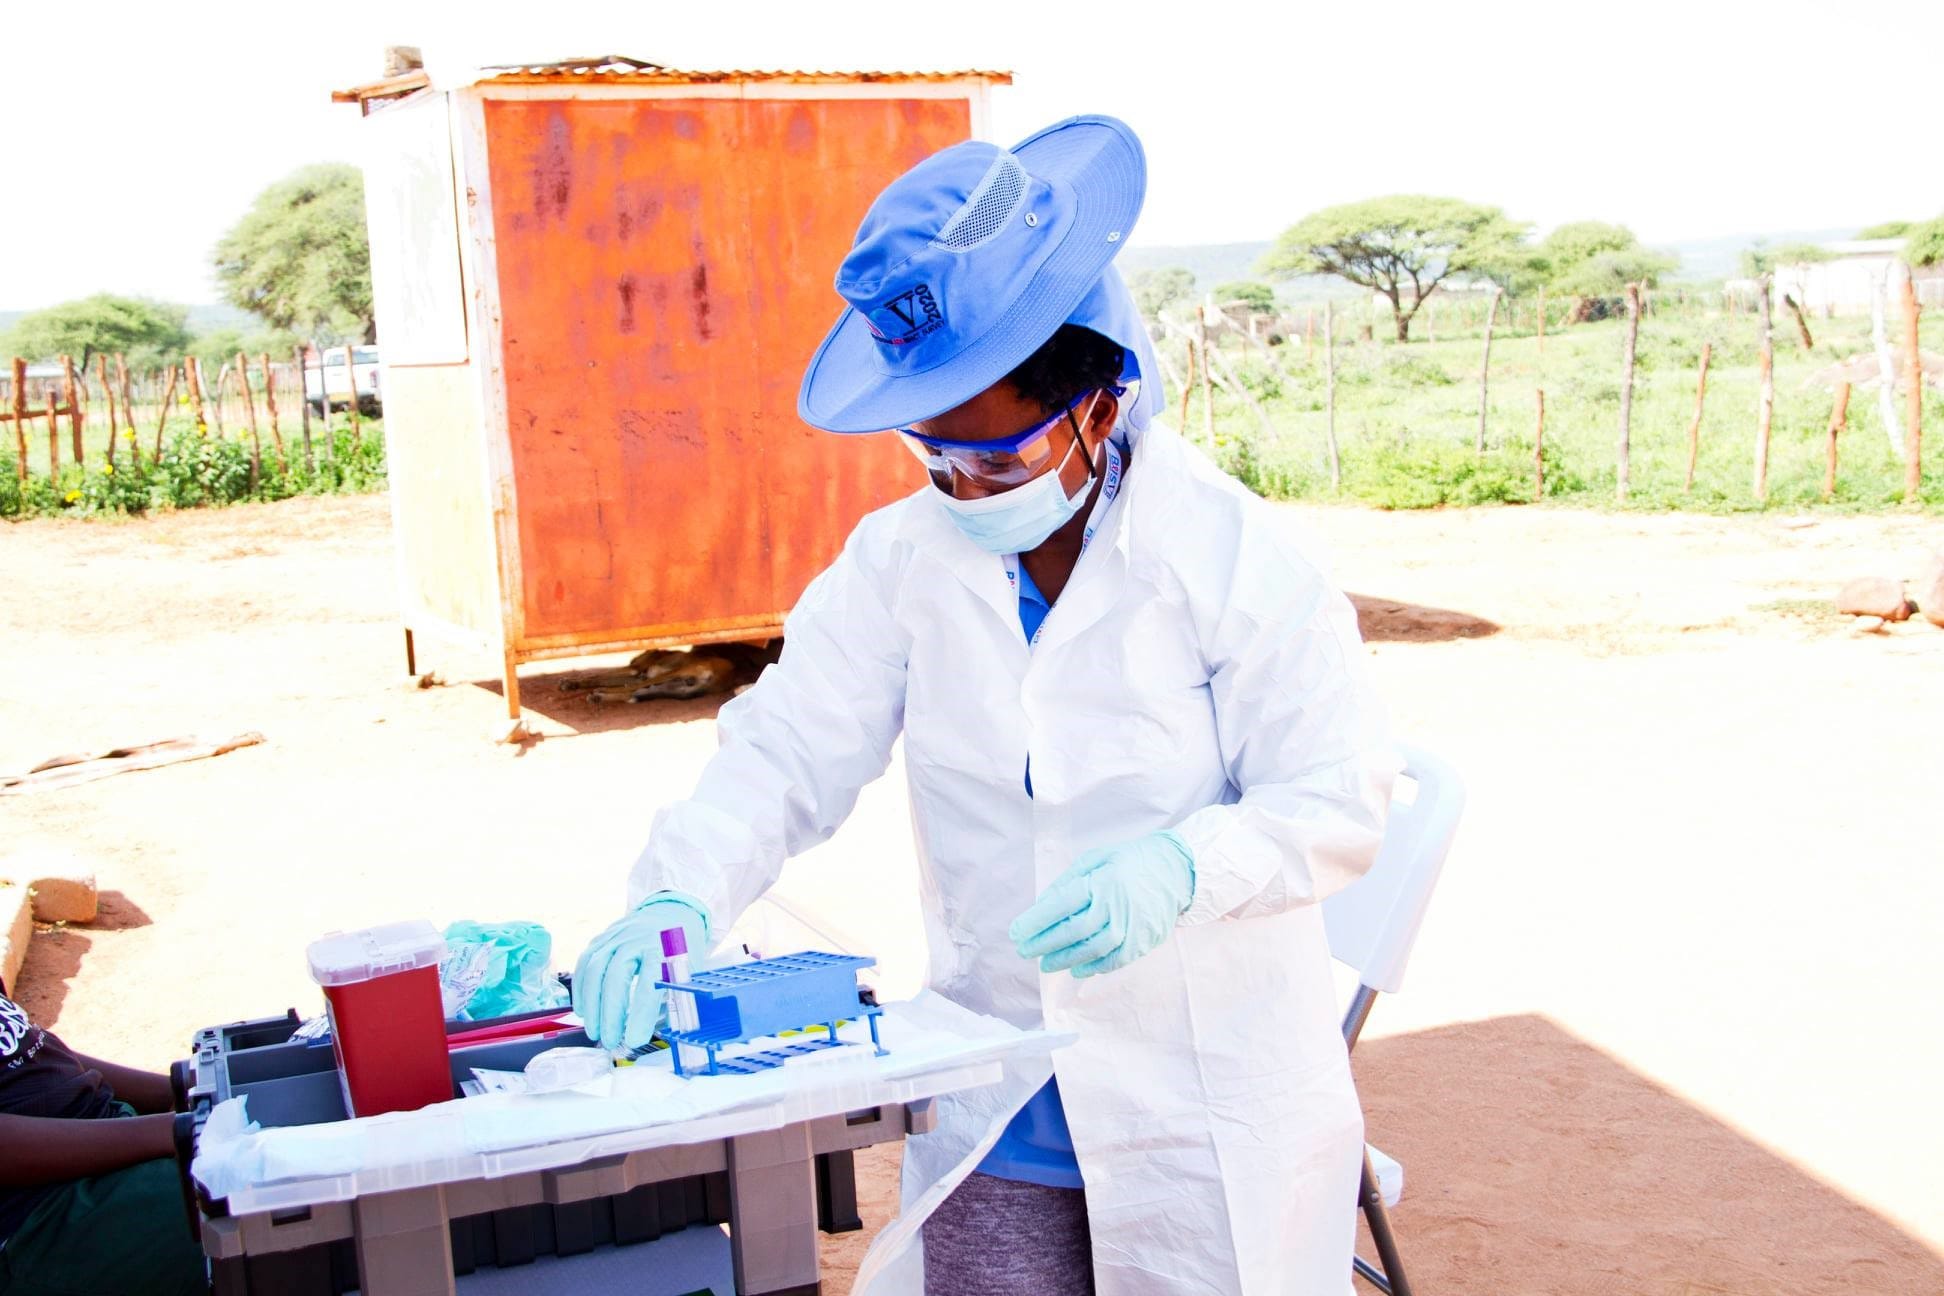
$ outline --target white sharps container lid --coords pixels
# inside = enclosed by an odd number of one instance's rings
[[[416,920],[389,924],[351,932],[333,932],[313,942],[306,952],[312,979],[321,986],[344,985],[436,965],[444,955],[446,946],[443,937],[430,921]]]

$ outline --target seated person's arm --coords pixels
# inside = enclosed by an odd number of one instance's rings
[[[173,1117],[165,1113],[130,1118],[81,1120],[0,1114],[0,1187],[24,1187],[90,1177],[155,1159],[174,1156]]]
[[[138,1070],[92,1058],[79,1056],[82,1065],[99,1071],[119,1099],[143,1114],[167,1113],[173,1110],[174,1100],[168,1076]]]

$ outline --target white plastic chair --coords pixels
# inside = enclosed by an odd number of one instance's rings
[[[1396,993],[1462,814],[1466,791],[1452,766],[1423,750],[1404,746],[1404,777],[1398,783],[1379,856],[1368,874],[1322,903],[1331,955],[1358,973],[1358,983],[1342,1025],[1347,1049],[1353,1049],[1379,993]],[[1402,1167],[1367,1146],[1359,1200],[1378,1252],[1381,1271],[1360,1256],[1354,1258],[1354,1271],[1388,1296],[1410,1296],[1410,1287],[1399,1258],[1387,1211],[1402,1191]],[[1373,1167],[1373,1154],[1387,1172],[1380,1175]]]

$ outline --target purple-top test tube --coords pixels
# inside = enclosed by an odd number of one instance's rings
[[[662,930],[660,938],[664,959],[662,963],[662,980],[672,984],[686,983],[690,978],[690,964],[685,929],[678,926]],[[669,1026],[676,1030],[694,1030],[700,1023],[692,995],[676,992],[667,992]],[[685,1070],[706,1065],[707,1051],[690,1046],[677,1045],[684,1050],[680,1056]]]

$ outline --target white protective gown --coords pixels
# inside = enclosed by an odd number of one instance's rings
[[[720,747],[691,798],[661,810],[630,882],[631,902],[666,887],[702,898],[723,931],[777,879],[785,860],[834,833],[903,735],[929,945],[931,988],[966,1007],[1025,1027],[1077,1032],[1080,1041],[1052,1057],[1086,1190],[1099,1296],[1169,1293],[1316,1295],[1349,1291],[1362,1136],[1317,901],[1359,877],[1375,859],[1398,761],[1367,677],[1353,609],[1270,510],[1159,422],[1136,434],[1127,480],[1029,652],[1002,561],[970,543],[926,489],[867,517],[789,615],[783,659],[719,714]],[[1168,941],[1127,968],[1087,980],[1041,973],[1007,939],[1007,925],[1083,851],[1172,826],[1195,855],[1195,897]],[[920,1222],[981,1158],[1050,1069],[1044,1058],[995,1086],[940,1099],[938,1130],[906,1142],[902,1211],[867,1254],[856,1292],[921,1293]]]

